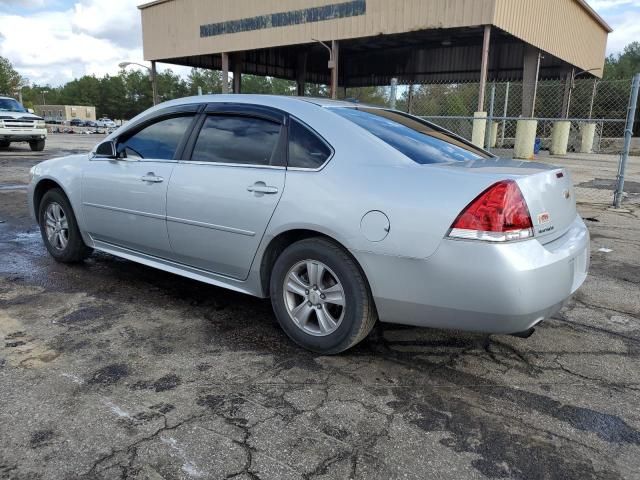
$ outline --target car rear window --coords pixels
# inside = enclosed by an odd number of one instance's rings
[[[489,157],[485,153],[462,141],[412,117],[403,115],[397,112],[382,109],[362,107],[338,107],[331,110],[363,128],[419,164],[450,163],[448,162],[472,160]]]

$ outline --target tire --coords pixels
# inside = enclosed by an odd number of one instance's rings
[[[45,147],[45,140],[36,140],[38,141],[33,141],[29,142],[30,149],[33,151],[43,151]]]
[[[44,194],[38,208],[38,218],[42,237],[47,250],[56,261],[64,263],[79,263],[92,253],[92,249],[85,245],[78,228],[76,219],[68,199],[62,190],[55,187]],[[47,225],[54,226],[53,232],[51,241],[47,231]],[[60,235],[66,238],[66,242],[62,241]],[[59,207],[61,213],[57,212]],[[67,228],[58,228],[66,226]]]
[[[286,248],[277,259],[272,271],[270,281],[270,292],[272,305],[278,321],[285,332],[294,342],[306,349],[323,354],[335,354],[345,351],[360,342],[369,334],[377,319],[375,307],[367,282],[358,265],[346,251],[335,243],[327,239],[318,237],[299,241]],[[313,278],[317,279],[318,290],[313,290]],[[343,305],[338,304],[342,294]],[[316,272],[325,271],[320,277]]]
[[[11,142],[7,141],[0,141],[0,149],[8,149],[10,145]]]

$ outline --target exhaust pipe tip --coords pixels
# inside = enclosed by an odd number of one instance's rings
[[[530,327],[530,328],[526,330],[521,332],[516,332],[509,335],[520,338],[528,338],[535,332],[535,328],[534,327]]]

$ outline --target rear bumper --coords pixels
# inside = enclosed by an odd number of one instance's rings
[[[589,263],[589,233],[581,218],[577,215],[569,230],[561,237],[544,245],[535,239],[499,245],[460,240],[443,240],[437,251],[426,260],[409,259],[354,252],[368,277],[380,319],[387,322],[441,328],[447,328],[494,333],[510,333],[521,332],[556,313],[585,280]]]

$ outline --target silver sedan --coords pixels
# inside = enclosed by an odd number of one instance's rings
[[[328,354],[344,351],[364,339],[378,320],[409,325],[525,335],[538,323],[556,313],[587,277],[589,234],[576,209],[572,183],[566,170],[545,164],[499,159],[439,127],[403,112],[319,99],[245,95],[191,97],[164,103],[143,113],[107,137],[93,152],[45,161],[32,168],[29,198],[31,211],[39,223],[46,248],[60,262],[80,262],[94,249],[173,273],[259,297],[270,297],[278,321],[290,338],[307,349]]]

